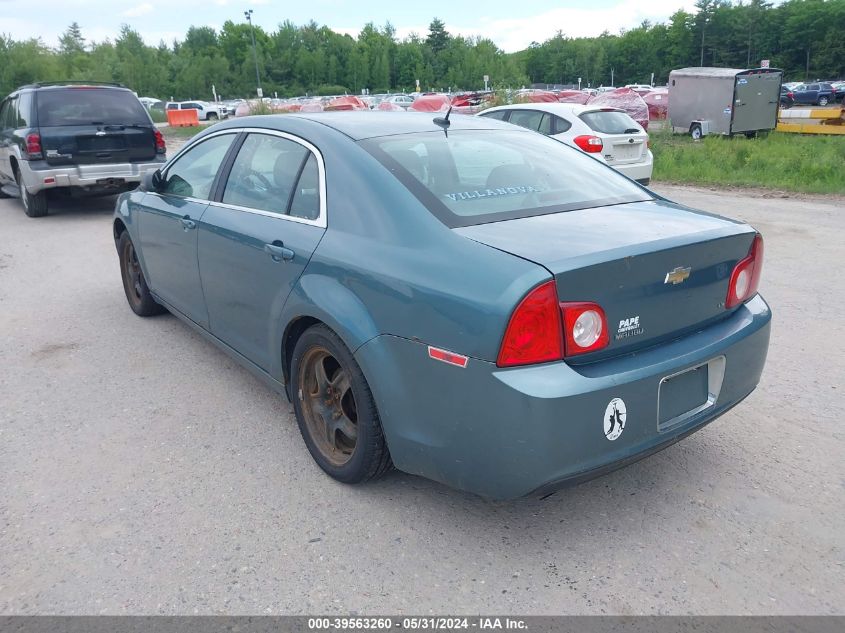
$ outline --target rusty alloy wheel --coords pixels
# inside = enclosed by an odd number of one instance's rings
[[[123,250],[122,257],[122,265],[124,280],[124,285],[127,297],[132,304],[136,307],[140,305],[143,299],[143,291],[141,283],[142,273],[139,261],[133,245],[130,240],[126,240]]]
[[[325,347],[314,346],[307,351],[300,365],[299,383],[301,390],[302,413],[310,435],[321,454],[334,466],[343,466],[351,459],[357,445],[358,435],[358,423],[357,409],[349,373]]]

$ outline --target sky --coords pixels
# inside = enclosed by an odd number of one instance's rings
[[[466,36],[480,35],[491,39],[507,53],[525,49],[533,41],[541,42],[553,36],[559,30],[568,36],[595,36],[606,30],[612,33],[638,26],[643,20],[664,21],[679,8],[692,11],[694,0],[518,0],[456,1],[452,0],[91,0],[0,0],[0,32],[19,40],[38,36],[48,45],[56,47],[59,35],[75,20],[89,42],[115,38],[122,24],[131,25],[150,45],[181,39],[189,26],[209,26],[219,29],[226,20],[243,21],[243,11],[252,8],[254,23],[271,32],[286,18],[299,25],[313,20],[336,31],[356,35],[368,21],[380,26],[390,20],[400,39],[414,32],[424,35],[432,18],[437,17],[444,21],[449,32]]]

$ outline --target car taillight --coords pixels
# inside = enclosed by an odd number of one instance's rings
[[[40,159],[43,158],[40,134],[32,133],[26,136],[26,151],[29,159]]]
[[[166,154],[166,143],[164,138],[161,132],[157,129],[155,129],[154,132],[156,149],[156,153],[161,154]]]
[[[564,348],[566,357],[595,351],[606,347],[609,343],[609,337],[606,317],[602,308],[597,304],[589,302],[561,302],[560,307],[563,316],[564,330]]]
[[[756,234],[748,255],[737,263],[731,275],[724,308],[729,309],[746,301],[756,294],[759,285],[762,269],[764,248],[762,235]]]
[[[575,143],[579,148],[588,153],[600,153],[603,149],[603,142],[599,137],[591,135],[581,135],[573,139]]]
[[[561,326],[561,315],[557,297],[555,281],[551,280],[536,287],[527,294],[518,305],[512,314],[503,338],[497,362],[498,367],[507,367],[561,360],[563,356],[563,342]]]
[[[794,99],[794,95],[793,92],[788,92],[787,95],[788,98],[793,99]]]

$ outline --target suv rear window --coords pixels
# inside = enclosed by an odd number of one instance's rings
[[[593,130],[600,133],[611,134],[622,134],[642,131],[640,127],[627,113],[616,111],[593,111],[583,113],[578,117],[584,122]]]
[[[112,125],[150,125],[150,119],[143,106],[131,92],[123,90],[84,87],[84,88],[51,89],[39,91],[36,96],[39,126],[65,126],[99,124]]]
[[[367,139],[360,144],[389,170],[436,216],[448,226],[457,227],[605,205],[647,200],[652,199],[645,191],[602,163],[562,143],[539,134],[505,130],[466,131],[454,130],[446,135],[442,132],[420,133]]]

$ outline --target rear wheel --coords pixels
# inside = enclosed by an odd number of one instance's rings
[[[34,195],[28,192],[23,184],[21,175],[19,170],[15,170],[15,175],[16,181],[20,194],[20,198],[22,202],[26,215],[33,218],[46,216],[48,213],[47,196],[47,192],[43,190]]]
[[[291,394],[299,428],[310,453],[319,466],[332,477],[344,483],[359,483],[378,478],[392,467],[375,402],[364,375],[351,353],[337,335],[324,325],[317,325],[308,329],[298,340],[294,350],[290,373],[292,384]]]
[[[702,129],[700,124],[693,124],[690,129],[690,134],[693,140],[700,140],[703,135]]]
[[[119,238],[118,245],[119,260],[124,289],[129,306],[139,316],[151,316],[165,312],[165,308],[156,302],[152,296],[147,285],[133,244],[127,231],[124,231]]]
[[[824,96],[821,96],[818,101],[818,105],[823,106],[824,106],[828,105],[829,101],[828,97]]]

